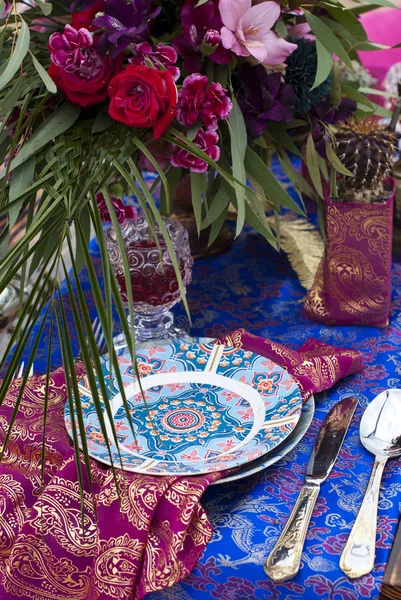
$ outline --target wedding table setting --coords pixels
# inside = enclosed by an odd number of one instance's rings
[[[134,440],[121,410],[116,411],[128,496],[120,508],[107,455],[103,459],[95,441],[101,434],[92,418],[86,379],[80,382],[91,455],[94,459],[98,532],[89,493],[84,507],[88,536],[81,539],[77,474],[67,430],[72,427],[56,329],[46,320],[34,364],[34,374],[29,383],[17,419],[19,435],[2,471],[5,487],[14,485],[15,498],[30,487],[29,511],[19,515],[22,527],[15,537],[9,538],[13,548],[5,574],[5,597],[128,597],[128,589],[150,598],[378,598],[398,522],[401,461],[396,458],[388,462],[383,475],[377,520],[377,540],[373,570],[357,579],[348,578],[338,563],[365,494],[374,458],[362,444],[358,433],[362,414],[376,396],[387,389],[400,387],[398,291],[401,272],[397,260],[392,263],[393,299],[390,327],[379,330],[373,327],[332,328],[310,321],[301,313],[305,293],[286,256],[265,250],[263,239],[247,228],[227,253],[194,261],[192,283],[187,288],[192,320],[190,335],[155,344],[150,340],[137,350],[140,371],[145,377],[165,373],[171,378],[171,371],[207,371],[216,339],[223,344],[217,373],[227,371],[238,382],[252,380],[252,372],[264,372],[255,389],[267,391],[267,398],[278,397],[269,386],[280,386],[282,398],[295,398],[289,413],[279,411],[288,428],[263,447],[260,439],[255,456],[238,469],[235,467],[235,457],[221,468],[218,459],[208,475],[193,448],[200,448],[196,436],[183,451],[180,441],[175,448],[190,459],[181,464],[176,477],[172,471],[161,478],[156,469],[129,472],[135,462],[132,451],[143,439]],[[308,461],[324,420],[339,401],[353,399],[355,405],[344,433],[344,440],[327,482],[320,488],[300,559],[300,570],[289,581],[274,581],[264,571],[264,564],[283,529],[302,488]],[[204,419],[194,390],[191,405],[183,377],[173,376],[170,395],[177,396],[170,415],[171,404],[154,418],[161,431],[176,415],[179,429],[205,434],[204,427],[197,428],[196,419]],[[52,346],[48,412],[46,486],[39,496],[37,476],[30,475],[29,456],[38,444],[49,343]],[[136,380],[125,348],[119,349],[126,390]],[[8,415],[18,394],[18,380],[13,380],[2,415]],[[176,326],[188,330],[187,315],[179,304],[174,309]],[[93,302],[91,284],[85,271],[81,280],[89,305]],[[160,386],[145,390],[150,408],[160,397]],[[89,246],[95,269],[99,263],[99,248],[95,240]],[[41,536],[46,535],[46,560],[40,559]],[[239,398],[235,388],[223,392],[228,401]],[[20,552],[24,548],[27,562],[22,569]],[[77,339],[71,338],[76,355],[80,347]],[[22,359],[26,362],[31,352],[28,344]],[[163,442],[147,449],[163,451]],[[252,365],[251,380],[243,363]],[[94,305],[89,318],[97,319]],[[105,362],[104,380],[110,379]],[[56,575],[61,572],[68,578],[62,581]],[[62,284],[61,293],[66,293],[67,283]],[[39,527],[39,515],[46,521]],[[163,591],[157,589],[178,582]],[[138,422],[147,420],[139,413]]]
[[[0,599],[67,600],[292,600],[300,598],[334,600],[401,598],[401,356],[401,260],[398,244],[401,228],[401,64],[398,59],[400,40],[374,28],[377,3],[328,0],[303,4],[295,0],[61,0],[16,3],[5,0],[0,11],[0,317],[9,325],[0,338],[0,513]],[[399,10],[388,0],[382,0],[386,21],[394,30]],[[382,57],[379,67],[370,55]]]

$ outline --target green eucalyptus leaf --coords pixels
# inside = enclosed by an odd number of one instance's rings
[[[210,228],[208,243],[208,248],[212,245],[217,238],[225,222],[228,210],[228,203],[223,208],[223,210],[213,222]]]
[[[354,45],[354,49],[358,50],[359,51],[367,51],[386,50],[390,49],[393,47],[386,45],[367,41],[365,42],[359,42]]]
[[[329,50],[345,63],[349,68],[353,70],[352,63],[346,51],[339,40],[330,29],[322,20],[305,9],[304,10],[306,19],[311,29],[319,41]]]
[[[208,211],[202,224],[202,229],[214,224],[214,222],[218,220],[226,208],[228,209],[229,199],[225,190],[224,185],[221,185],[214,197],[209,207]]]
[[[192,203],[194,214],[198,235],[200,234],[202,218],[202,210],[205,198],[205,195],[207,186],[207,182],[205,173],[200,173],[190,172],[191,187],[192,199]]]
[[[317,87],[327,79],[331,71],[333,63],[333,54],[326,46],[322,44],[318,38],[316,39],[317,61],[317,69],[315,79],[311,91]]]
[[[246,186],[246,173],[244,163],[247,146],[247,133],[244,118],[241,110],[234,96],[232,99],[233,107],[229,119],[229,127],[231,139],[232,170],[236,177],[243,185],[242,187],[234,183],[237,201],[237,220],[236,235],[238,236],[244,226],[245,218],[245,196],[246,190],[243,186]]]
[[[249,146],[246,151],[245,164],[246,171],[261,187],[274,206],[278,209],[282,205],[299,214],[304,214],[304,212],[291,197],[263,161]]]
[[[271,244],[275,250],[279,250],[278,243],[276,237],[273,232],[265,214],[254,206],[252,202],[246,202],[246,218],[247,222]],[[252,198],[248,193],[248,199]]]
[[[327,182],[329,181],[329,175],[327,165],[327,163],[325,159],[317,153],[319,168],[322,176],[326,183]]]
[[[342,84],[342,91],[345,97],[349,98],[355,101],[360,109],[366,112],[374,112],[374,107],[371,101],[363,94],[359,91],[352,87],[351,86]]]
[[[116,122],[111,118],[109,114],[101,110],[99,110],[96,115],[94,123],[92,129],[92,133],[98,133],[102,132],[106,130]]]
[[[39,62],[33,54],[32,56],[32,60],[35,68],[40,77],[45,85],[48,92],[52,94],[57,93],[57,86],[44,68]]]
[[[372,103],[373,104],[374,112],[373,114],[377,116],[385,118],[390,119],[393,115],[392,111],[382,106]]]
[[[326,152],[328,160],[335,170],[344,175],[349,176],[353,175],[341,162],[331,145],[327,140],[326,142]]]
[[[53,8],[52,4],[48,2],[44,2],[43,0],[35,0],[36,4],[38,5],[42,12],[45,16],[49,16],[51,13]]]
[[[268,126],[268,131],[276,142],[280,145],[279,146],[300,157],[301,157],[301,153],[299,149],[295,144],[293,138],[289,134],[285,123],[278,123],[270,122]]]
[[[395,8],[399,9],[399,6],[398,6],[389,0],[357,0],[363,4],[367,4],[372,7],[373,6],[379,6]]]
[[[321,179],[320,174],[318,158],[313,139],[312,133],[310,133],[307,140],[306,149],[306,162],[311,180],[319,196],[323,199],[323,191]]]
[[[21,17],[21,26],[14,49],[8,61],[4,70],[0,76],[0,90],[2,90],[12,79],[20,67],[28,51],[30,40],[30,32],[28,26],[25,21]]]
[[[338,107],[340,104],[342,99],[341,82],[341,78],[340,67],[337,61],[334,61],[333,68],[333,76],[331,85],[331,89],[330,96],[333,107]]]
[[[20,97],[24,91],[26,84],[24,79],[21,75],[15,82],[12,88],[0,103],[0,115],[6,115],[6,113],[14,109]]]
[[[376,95],[382,96],[388,98],[398,99],[398,95],[393,93],[384,91],[385,90],[371,88],[367,87],[361,87],[357,89],[359,90],[358,91],[363,94]]]
[[[301,193],[305,194],[305,196],[309,198],[316,199],[316,193],[313,189],[300,173],[296,170],[294,168],[288,156],[285,152],[279,153],[278,154],[279,161],[284,172],[293,184],[294,184],[295,188],[299,194],[301,200],[302,198]]]
[[[6,36],[6,33],[8,33],[7,27],[6,29],[5,27],[1,30],[0,35],[0,56],[3,50],[4,41]],[[4,3],[4,0],[3,1]]]
[[[330,14],[337,22],[342,24],[346,30],[350,33],[353,38],[358,41],[367,41],[367,35],[361,22],[350,10],[344,7],[338,5],[336,6],[328,2],[322,3]]]
[[[288,35],[288,31],[286,26],[283,20],[278,20],[275,25],[274,29],[278,36],[282,38],[286,38]]]
[[[12,170],[9,194],[9,202],[11,202],[22,194],[28,187],[32,185],[35,169],[36,161],[36,157],[34,155],[23,164]],[[17,220],[24,201],[21,197],[20,202],[12,205],[9,210],[9,225],[10,229],[13,227]]]

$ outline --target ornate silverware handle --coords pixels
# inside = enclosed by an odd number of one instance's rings
[[[317,483],[306,483],[302,488],[296,503],[285,527],[275,546],[266,561],[264,567],[266,573],[273,581],[285,581],[295,576],[299,569],[304,542],[312,513],[320,490],[320,485]]]
[[[340,567],[345,574],[351,578],[357,578],[369,573],[374,567],[376,539],[376,534],[378,502],[382,474],[387,460],[386,456],[375,459],[371,475],[362,504],[346,545],[341,556],[340,563]]]

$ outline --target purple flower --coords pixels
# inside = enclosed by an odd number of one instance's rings
[[[97,43],[97,49],[102,54],[110,53],[110,57],[114,58],[122,52],[130,43],[142,41],[148,35],[150,20],[157,16],[160,12],[160,6],[151,13],[151,4],[152,0],[130,0],[127,2],[124,0],[107,0],[105,4],[105,10],[103,15],[98,17],[93,21],[93,25],[98,28],[106,28],[106,30],[100,37]]]
[[[202,5],[197,7],[198,0],[186,0],[182,6],[180,16],[183,29],[183,36],[173,40],[173,44],[184,59],[184,69],[191,74],[201,69],[201,57],[200,52],[201,44],[203,40],[210,44],[209,40],[211,35],[207,33],[212,30],[219,32],[223,25],[218,6],[220,0],[208,0]],[[218,47],[208,58],[214,62],[220,64],[228,64],[232,58],[232,53],[224,48],[219,40]],[[206,35],[208,39],[204,39]]]
[[[174,81],[177,81],[180,75],[180,70],[178,67],[174,66],[178,58],[176,50],[172,46],[159,43],[154,51],[152,45],[147,42],[143,42],[134,45],[133,49],[134,57],[128,60],[130,64],[146,65],[145,58],[149,61],[151,61],[155,68],[160,69],[160,67],[164,67],[172,74]]]
[[[357,108],[356,101],[343,97],[338,107],[333,107],[328,100],[321,103],[314,108],[314,115],[320,120],[328,124],[335,124],[344,122],[350,118]]]
[[[58,67],[68,72],[74,72],[86,61],[87,53],[87,49],[91,47],[93,43],[93,39],[91,33],[86,29],[82,28],[77,30],[67,24],[63,34],[59,33],[54,33],[50,36],[49,41],[50,53],[52,62]]]
[[[110,196],[117,219],[120,225],[124,223],[127,219],[131,219],[136,218],[137,212],[135,208],[131,205],[125,206],[121,200],[113,196]],[[111,222],[111,217],[103,194],[100,193],[96,195],[96,199],[98,208],[102,222]]]
[[[180,167],[189,169],[193,172],[200,173],[206,172],[208,165],[205,161],[191,153],[189,150],[185,150],[181,148],[177,148],[171,159],[171,164],[176,167]],[[215,132],[199,129],[193,141],[197,146],[213,160],[216,161],[220,158],[220,149],[217,145],[219,138],[218,134]]]
[[[208,86],[208,77],[196,73],[187,77],[184,81],[178,96],[178,108],[177,119],[179,123],[187,127],[192,127],[199,117],[208,131],[215,131],[218,127],[218,119],[228,119],[233,105],[227,95],[227,91],[222,88],[221,84],[213,82]]]
[[[253,67],[244,64],[240,67],[239,72],[242,87],[237,98],[244,116],[248,133],[251,138],[256,138],[262,135],[269,121],[282,122],[287,122],[292,120],[293,116],[293,109],[296,99],[295,94],[291,86],[282,82],[280,73],[268,74],[262,65],[258,65]]]
[[[185,71],[190,73],[194,73],[200,71],[202,67],[202,58],[199,51],[195,50],[192,44],[188,43],[184,37],[178,37],[173,40],[172,43],[174,47],[177,51],[179,55],[183,56],[183,63]]]
[[[5,0],[5,7],[3,13],[0,17],[1,19],[5,19],[9,13],[11,9],[12,5],[12,4],[9,0]]]
[[[222,39],[219,31],[212,29],[208,29],[210,30],[207,30],[204,37],[204,41],[208,44],[212,46],[214,46],[220,44]]]

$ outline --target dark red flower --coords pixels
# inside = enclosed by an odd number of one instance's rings
[[[51,63],[48,72],[59,90],[63,91],[70,102],[85,107],[101,102],[107,98],[107,85],[110,79],[122,68],[122,57],[113,62],[108,56],[102,57],[93,46],[93,38],[90,32],[85,28],[75,29],[67,24],[63,34],[57,32],[49,37],[49,44]]]
[[[196,156],[189,151],[181,148],[177,148],[171,160],[171,164],[176,167],[181,167],[189,169],[193,172],[202,173],[206,171],[208,167],[207,162]],[[218,145],[219,137],[217,133],[213,131],[207,131],[200,129],[192,142],[195,144],[214,161],[218,160],[220,156],[220,149]]]
[[[128,65],[124,70],[111,80],[109,87],[110,102],[109,113],[111,117],[131,127],[144,128],[153,127],[154,138],[157,139],[163,134],[170,124],[176,113],[177,99],[177,90],[170,71],[162,71],[139,65]]]
[[[180,75],[180,69],[175,66],[178,57],[176,51],[172,46],[159,43],[154,50],[150,43],[146,42],[142,42],[133,46],[133,51],[134,57],[129,59],[129,64],[145,65],[145,58],[153,64],[156,69],[163,67],[170,71],[174,80],[177,81]]]
[[[56,85],[58,89],[62,91],[70,102],[84,108],[98,103],[104,101],[107,97],[107,85],[111,78],[118,73],[122,65],[122,59],[118,58],[113,62],[108,56],[101,57],[94,48],[89,48],[84,62],[77,70],[70,72],[58,67],[52,62],[49,68],[48,73]]]
[[[137,217],[137,212],[135,208],[131,205],[125,206],[121,200],[113,196],[110,196],[117,219],[119,224],[123,224],[127,219],[132,219]],[[104,197],[102,193],[96,194],[96,199],[99,212],[102,222],[111,222],[112,220]]]
[[[184,81],[178,96],[178,108],[177,119],[179,123],[187,127],[193,126],[199,117],[208,131],[215,131],[218,127],[218,119],[228,119],[233,105],[227,95],[227,91],[223,89],[219,83],[212,82],[209,87],[208,81],[208,77],[196,73],[187,77]]]
[[[75,71],[84,63],[87,56],[87,50],[93,46],[93,39],[91,34],[86,28],[76,29],[67,24],[63,33],[53,33],[49,39],[49,47],[51,60],[56,66],[68,71]]]
[[[86,9],[72,14],[72,26],[76,29],[85,28],[93,32],[96,28],[92,23],[97,13],[104,11],[105,4],[105,0],[99,0],[94,4]]]
[[[205,33],[204,40],[208,45],[215,46],[221,43],[222,39],[221,34],[220,32],[214,29],[210,29]]]

